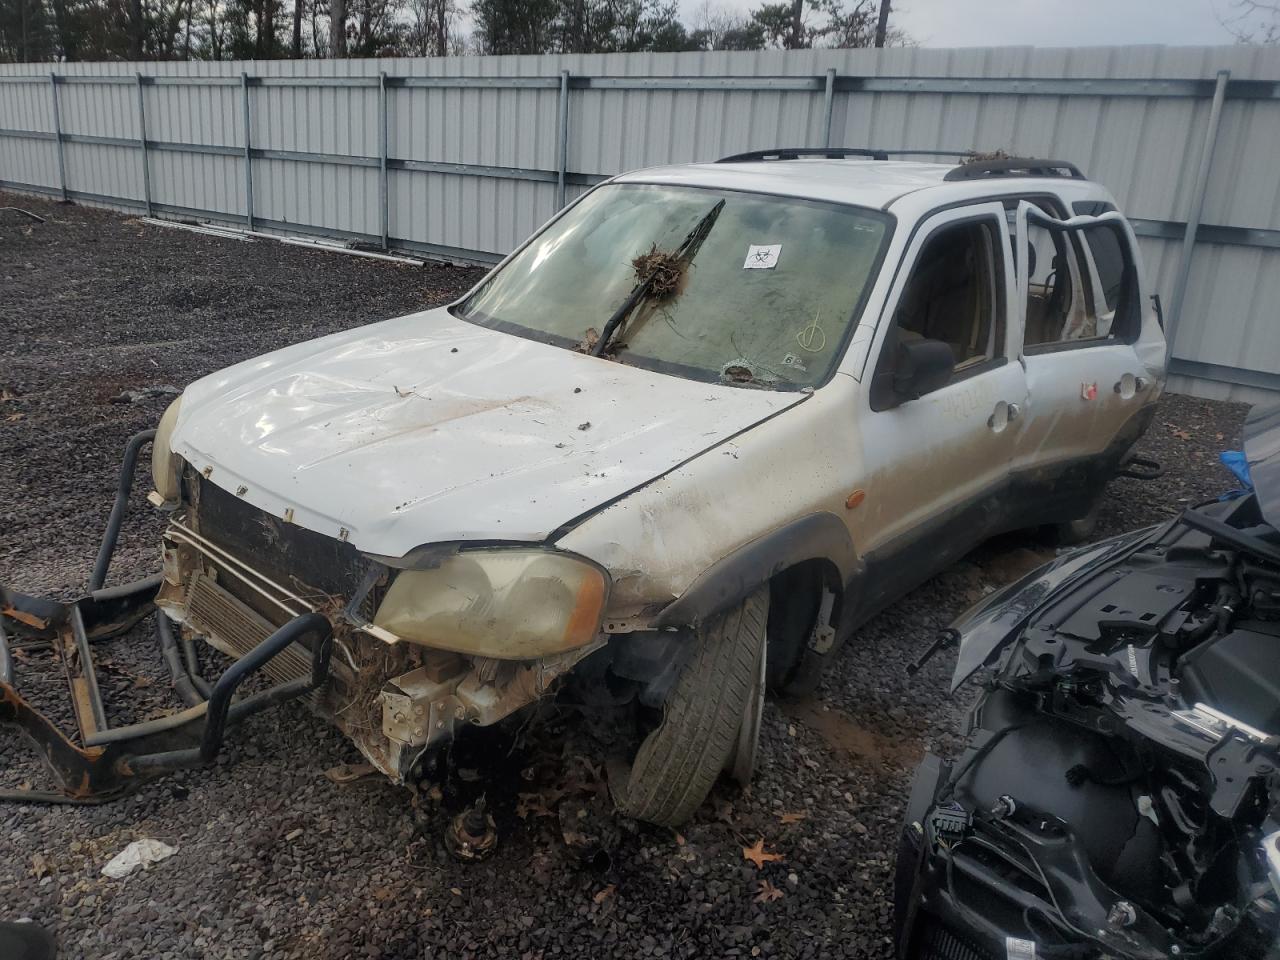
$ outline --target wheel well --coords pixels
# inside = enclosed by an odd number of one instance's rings
[[[824,588],[833,591],[837,603],[832,609],[832,624],[836,623],[842,590],[839,573],[829,560],[815,558],[792,565],[770,578],[770,602],[767,626],[767,650],[766,669],[768,684],[772,689],[782,690],[791,686],[802,663],[804,653],[820,610]]]

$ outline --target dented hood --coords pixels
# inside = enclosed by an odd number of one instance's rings
[[[587,511],[626,493],[802,398],[804,394],[759,391],[691,381],[618,364],[466,323],[439,309],[366,326],[267,354],[199,380],[185,391],[171,447],[217,485],[274,515],[327,535],[343,537],[366,552],[399,556],[424,543],[461,540],[538,541]]]

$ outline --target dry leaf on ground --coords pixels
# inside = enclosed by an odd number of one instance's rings
[[[766,879],[759,880],[759,891],[753,900],[758,903],[775,901],[781,899],[784,895],[783,891],[773,885]]]
[[[807,809],[806,811],[788,812],[783,812],[778,815],[781,823],[785,825],[797,823],[806,820],[809,815]]]
[[[610,884],[593,896],[593,903],[600,904],[611,897],[616,891],[616,884]]]
[[[783,855],[766,851],[764,838],[760,838],[752,847],[742,847],[743,858],[754,863],[757,869],[762,869],[766,862],[778,861],[783,860]]]

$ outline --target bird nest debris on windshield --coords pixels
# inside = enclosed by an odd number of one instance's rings
[[[647,253],[640,254],[633,258],[631,262],[636,274],[637,281],[648,285],[647,293],[650,299],[665,300],[679,292],[689,262],[676,254],[660,250],[654,243]]]

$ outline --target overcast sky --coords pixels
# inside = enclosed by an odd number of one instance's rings
[[[1225,19],[1234,13],[1231,0],[892,0],[893,24],[903,28],[924,47],[1029,45],[1062,46],[1132,44],[1232,44],[1233,38],[1215,16],[1215,12]],[[759,5],[760,0],[718,0],[720,5],[745,12]],[[682,0],[681,6],[687,20],[702,0]]]

